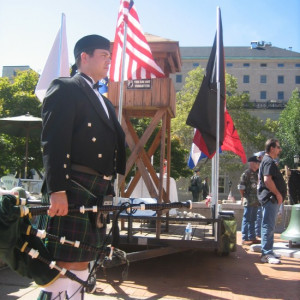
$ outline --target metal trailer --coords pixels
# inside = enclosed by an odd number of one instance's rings
[[[230,252],[236,251],[236,222],[234,216],[234,212],[220,212],[218,218],[205,218],[200,216],[194,217],[169,217],[167,214],[163,216],[159,214],[156,216],[136,216],[132,213],[124,214],[119,216],[120,233],[119,248],[127,253],[127,259],[131,262],[152,258],[193,249],[193,250],[208,249],[215,251],[219,255],[229,255]],[[191,223],[192,230],[190,239],[186,239],[185,230],[188,223]]]

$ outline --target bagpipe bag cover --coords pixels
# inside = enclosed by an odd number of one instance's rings
[[[24,276],[34,280],[39,285],[46,285],[50,283],[60,274],[56,269],[50,269],[48,265],[40,260],[31,258],[27,253],[19,251],[25,242],[28,242],[28,247],[39,251],[40,256],[50,261],[51,261],[51,257],[44,244],[40,238],[32,235],[26,235],[22,233],[22,228],[27,228],[31,223],[28,217],[20,218],[20,209],[15,206],[16,200],[15,196],[11,195],[3,195],[0,199],[0,258],[13,270],[22,276]]]

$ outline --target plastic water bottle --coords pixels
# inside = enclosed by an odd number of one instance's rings
[[[192,229],[191,224],[192,223],[188,223],[185,230],[185,240],[191,240]]]

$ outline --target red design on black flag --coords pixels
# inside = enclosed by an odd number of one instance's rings
[[[193,143],[198,146],[198,147],[207,157],[211,159],[214,156],[215,152],[214,152],[211,154],[210,155],[206,145],[203,137],[198,129],[197,128],[193,139]]]
[[[212,158],[216,151],[217,119],[217,80],[216,76],[217,66],[217,34],[216,34],[206,69],[206,74],[204,77],[198,94],[186,121],[187,124],[197,129],[193,141],[198,147],[207,157]],[[231,117],[226,108],[226,102],[224,56],[223,40],[222,29],[221,14],[220,12],[219,26],[218,30],[219,34],[219,38],[218,42],[219,48],[219,68],[220,94],[220,111],[219,144],[222,151],[231,151],[240,156],[244,164],[246,161],[246,156],[237,132],[235,128]]]
[[[230,115],[226,109],[225,114],[225,130],[226,128],[225,137],[223,143],[221,147],[222,151],[230,151],[236,154],[241,157],[242,162],[245,163],[247,162],[246,155],[237,131],[235,127],[232,119]]]

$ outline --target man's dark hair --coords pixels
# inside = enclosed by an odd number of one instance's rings
[[[78,55],[75,60],[75,65],[76,63],[77,68],[79,68],[81,64],[81,55]],[[94,50],[96,49],[86,49],[81,52],[83,52],[87,53],[89,56],[93,56]]]
[[[265,144],[265,150],[268,154],[270,151],[272,146],[274,149],[279,141],[277,139],[271,138],[272,139],[268,139]]]

